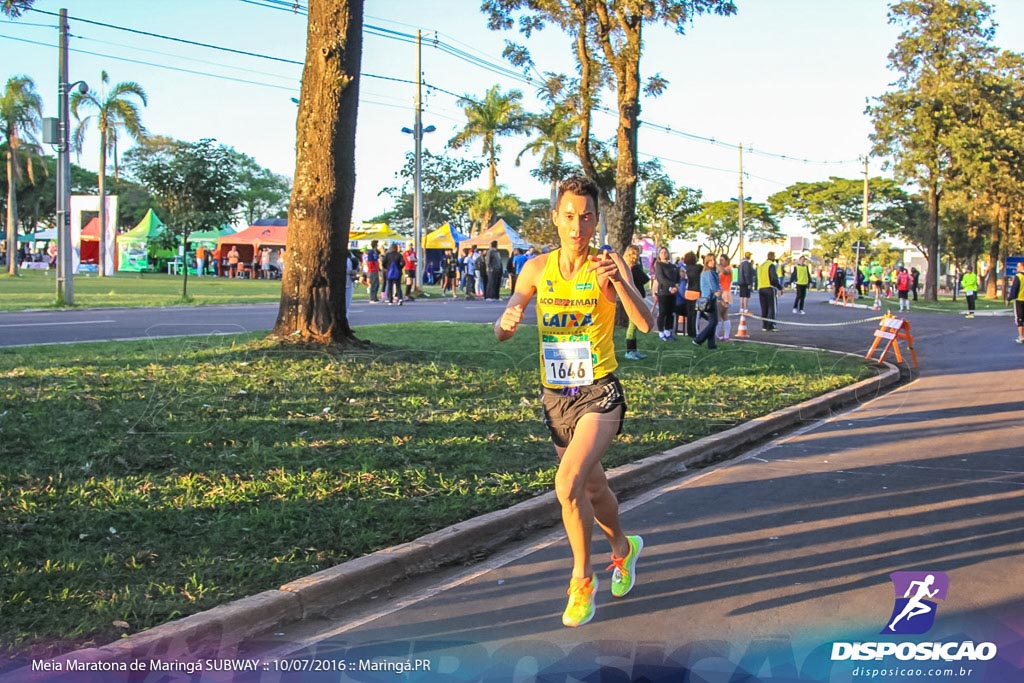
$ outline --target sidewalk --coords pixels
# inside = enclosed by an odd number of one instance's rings
[[[949,573],[950,589],[927,640],[993,641],[1000,649],[996,660],[974,663],[970,681],[1011,681],[1024,679],[1024,582],[1019,575],[1024,549],[1024,426],[1020,419],[1024,386],[1024,350],[1013,343],[1010,320],[912,314],[921,376],[897,390],[825,419],[796,417],[800,429],[725,464],[671,482],[623,503],[626,530],[646,537],[637,586],[624,600],[613,600],[607,593],[610,572],[603,571],[607,543],[595,534],[595,565],[602,583],[595,620],[578,630],[561,627],[570,552],[558,529],[506,546],[502,553],[468,569],[436,571],[382,596],[281,628],[245,645],[218,647],[218,633],[194,633],[176,644],[194,655],[207,650],[221,657],[267,657],[262,661],[333,662],[332,680],[350,680],[338,666],[366,667],[351,680],[403,680],[372,666],[420,666],[419,679],[507,680],[541,671],[553,680],[581,679],[600,670],[611,679],[632,680],[642,675],[679,681],[685,669],[713,681],[756,673],[760,680],[851,680],[851,668],[864,662],[830,662],[832,641],[877,640],[893,608],[892,571],[921,570]],[[781,332],[769,335],[750,329],[753,340],[824,346],[864,354],[876,324],[815,328],[805,324],[854,321],[866,313],[811,303],[806,316],[782,316]],[[239,617],[274,623],[276,605],[254,602]]]

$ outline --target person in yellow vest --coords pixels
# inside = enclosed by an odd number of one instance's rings
[[[962,276],[960,284],[962,291],[964,292],[967,303],[968,311],[965,317],[972,320],[975,316],[977,294],[979,287],[978,275],[973,271],[972,266],[967,266]]]
[[[577,628],[593,619],[598,581],[591,565],[591,534],[595,520],[610,541],[612,555],[611,595],[622,598],[635,584],[635,565],[644,543],[640,535],[625,535],[619,520],[617,500],[609,485],[600,459],[621,429],[626,407],[622,386],[612,373],[617,367],[613,338],[616,302],[620,300],[628,317],[644,334],[654,326],[654,318],[641,296],[622,257],[607,246],[598,251],[589,247],[598,223],[598,188],[586,178],[574,177],[561,182],[552,219],[559,235],[559,248],[525,262],[515,289],[494,329],[498,341],[512,339],[524,317],[524,309],[535,295],[540,348],[543,415],[560,461],[555,477],[555,489],[573,558],[568,603],[562,617],[563,625]]]
[[[762,327],[763,331],[778,331],[776,324],[776,297],[784,291],[777,274],[774,250],[767,254],[766,260],[757,267],[756,272],[757,284],[761,308]]]
[[[1009,300],[1014,301],[1016,323],[1019,337],[1015,340],[1017,344],[1024,344],[1024,271],[1022,273],[1018,264],[1018,270],[1013,279],[1008,295]]]
[[[805,256],[800,256],[794,268],[792,276],[792,280],[796,285],[796,297],[794,302],[793,313],[802,315],[806,314],[804,310],[806,295],[810,282],[810,268],[806,263]]]
[[[873,263],[870,270],[870,281],[872,290],[875,295],[876,304],[881,304],[883,279],[884,270],[882,266],[877,263]]]

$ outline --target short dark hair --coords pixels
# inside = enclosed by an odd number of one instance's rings
[[[597,185],[587,177],[583,176],[572,176],[561,181],[558,187],[558,191],[556,201],[556,207],[560,205],[563,194],[570,193],[582,196],[588,196],[592,199],[595,213],[599,213],[599,191]]]
[[[497,249],[498,244],[497,240],[492,240],[489,247]]]

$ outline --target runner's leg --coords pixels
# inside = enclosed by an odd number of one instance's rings
[[[563,522],[573,555],[573,578],[583,578],[592,576],[591,557],[591,538],[596,510],[587,493],[587,486],[595,467],[600,468],[600,460],[619,430],[620,412],[614,411],[606,414],[589,413],[579,419],[572,439],[566,448],[559,449],[560,463],[555,478],[555,491],[561,506]],[[628,550],[622,543],[624,538],[618,526],[617,501],[613,505],[602,491],[598,496],[602,527],[611,531],[616,545],[614,551]]]

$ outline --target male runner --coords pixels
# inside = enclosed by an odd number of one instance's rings
[[[494,326],[499,342],[513,337],[522,321],[525,308],[535,293],[539,333],[544,418],[560,460],[554,487],[562,509],[562,518],[573,555],[573,566],[563,624],[572,627],[581,626],[594,618],[597,581],[591,566],[591,535],[595,519],[608,538],[612,549],[612,595],[618,598],[627,594],[635,583],[635,563],[644,543],[640,535],[626,536],[620,525],[617,500],[609,486],[600,460],[622,425],[626,404],[621,386],[612,373],[617,368],[613,338],[616,301],[621,300],[628,316],[644,334],[654,326],[654,319],[633,283],[629,269],[620,256],[605,246],[600,252],[589,247],[598,221],[598,195],[596,186],[585,178],[572,178],[562,181],[552,219],[558,232],[561,247],[525,263],[504,313]]]

